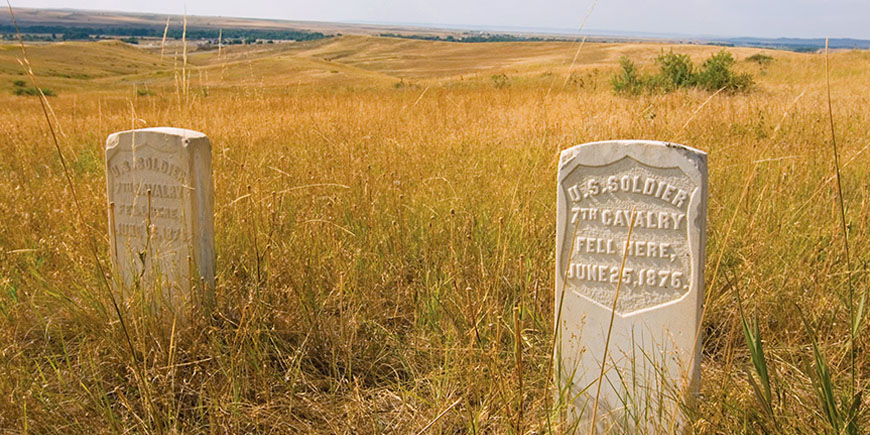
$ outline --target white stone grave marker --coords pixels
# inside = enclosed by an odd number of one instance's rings
[[[590,424],[602,366],[605,362],[595,426],[600,430],[637,428],[655,432],[683,421],[677,412],[677,401],[697,393],[700,374],[699,326],[703,297],[707,194],[707,174],[706,153],[681,145],[650,141],[609,141],[578,145],[561,153],[558,180],[556,263],[556,382],[569,397],[577,397],[568,407],[569,420]],[[604,360],[608,331],[611,337]],[[633,215],[634,226],[626,246]],[[617,287],[620,291],[613,311]]]
[[[213,195],[210,142],[203,133],[177,128],[148,128],[114,133],[108,137],[106,145],[107,192],[109,208],[109,228],[111,253],[121,282],[128,288],[137,284],[154,292],[152,301],[179,310],[184,303],[210,303],[214,286],[214,264]],[[198,289],[201,293],[191,294],[192,289]]]

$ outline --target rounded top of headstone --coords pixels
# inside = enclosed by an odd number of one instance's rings
[[[186,139],[191,139],[205,137],[207,136],[203,133],[188,129],[172,127],[152,127],[148,128],[122,131],[114,133],[110,136],[137,133],[149,133],[147,132],[176,136]]]
[[[651,140],[630,140],[623,139],[621,140],[612,140],[592,142],[577,145],[562,151],[564,153],[573,150],[586,147],[606,146],[657,146],[675,149],[680,149],[703,155],[706,155],[707,153],[698,149],[677,143]]]
[[[181,136],[185,138],[193,138],[206,137],[205,134],[194,130],[172,127],[153,127],[136,130],[138,131],[149,132],[154,132],[172,135]]]
[[[207,137],[204,133],[187,129],[171,127],[152,127],[147,128],[122,131],[111,134],[107,137],[106,148],[107,152],[118,147],[126,148],[132,145],[147,143],[160,149],[169,150],[179,146],[186,147],[190,144],[198,144],[195,146],[202,146],[211,147]]]
[[[560,168],[566,165],[579,155],[584,155],[583,160],[588,163],[595,162],[602,165],[616,160],[626,155],[632,155],[650,163],[665,163],[670,161],[672,156],[681,155],[699,165],[706,166],[707,153],[703,151],[685,145],[669,142],[649,140],[611,140],[580,144],[563,150],[560,155]]]

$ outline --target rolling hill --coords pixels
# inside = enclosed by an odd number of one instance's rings
[[[213,48],[202,49],[189,42],[186,66],[182,45],[176,42],[166,47],[130,45],[119,41],[69,42],[28,45],[27,57],[42,85],[66,91],[106,90],[142,87],[174,87],[181,71],[186,70],[191,84],[215,87],[252,85],[271,87],[306,85],[388,86],[407,81],[434,83],[446,81],[487,80],[494,74],[503,74],[518,78],[539,78],[547,74],[612,69],[621,56],[627,56],[642,64],[651,64],[655,57],[664,51],[673,50],[690,54],[697,62],[723,48],[715,46],[685,45],[654,43],[619,44],[615,43],[587,43],[573,62],[579,44],[571,42],[506,42],[473,44],[355,35],[349,35],[314,41],[230,46],[219,51]],[[18,61],[21,53],[17,43],[0,44],[0,83],[21,79],[23,73]],[[746,48],[730,48],[738,60],[759,52],[773,53],[780,62],[801,60],[802,54]]]

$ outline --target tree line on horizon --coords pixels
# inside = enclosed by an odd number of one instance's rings
[[[55,25],[43,25],[21,26],[17,29],[11,25],[0,25],[0,34],[3,34],[3,39],[17,39],[16,33],[20,32],[24,40],[40,40],[44,41],[63,40],[91,40],[93,35],[133,38],[150,37],[159,38],[163,37],[164,28],[150,27],[86,27]],[[322,39],[333,36],[317,32],[313,32],[291,29],[252,29],[230,28],[226,29],[188,28],[185,35],[189,39],[217,39],[222,36],[227,41],[237,40],[246,42],[259,39],[268,40],[289,40],[302,41]],[[177,39],[182,39],[184,30],[171,27],[166,34],[166,38]]]

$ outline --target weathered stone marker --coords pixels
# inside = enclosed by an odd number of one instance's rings
[[[598,429],[643,427],[654,432],[680,422],[676,402],[697,392],[700,374],[700,344],[697,344],[703,297],[707,193],[707,154],[682,145],[649,141],[609,141],[579,145],[561,152],[558,180],[556,263],[556,381],[573,401],[568,408],[568,418],[590,424],[602,365],[606,364],[601,383],[596,422]]]
[[[114,133],[108,137],[106,145],[106,163],[110,248],[121,283],[128,288],[136,284],[153,291],[152,302],[174,309],[180,309],[184,303],[211,303],[211,293],[214,287],[214,264],[213,195],[210,142],[203,133],[175,128],[148,128]],[[192,289],[198,289],[198,295],[191,294]]]

